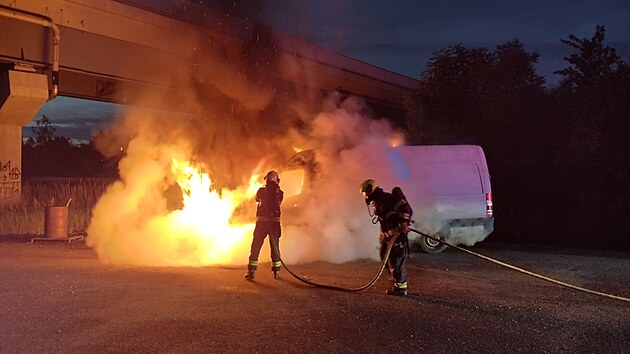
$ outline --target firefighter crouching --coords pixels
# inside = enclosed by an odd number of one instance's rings
[[[409,225],[411,221],[412,209],[399,188],[395,190],[401,193],[388,193],[378,186],[373,179],[368,179],[360,184],[360,191],[364,196],[366,204],[372,206],[380,224],[380,254],[382,259],[385,255],[388,244],[392,237],[398,236],[395,243],[392,248],[389,256],[388,265],[391,273],[394,279],[394,284],[386,293],[390,295],[406,296],[408,288],[405,263],[409,252],[408,233],[410,232]]]
[[[274,279],[278,279],[281,266],[280,256],[278,250],[281,233],[280,215],[281,213],[280,206],[283,199],[283,192],[279,186],[280,179],[278,173],[274,171],[269,171],[264,178],[266,183],[265,187],[261,187],[257,192],[255,199],[258,204],[256,214],[257,219],[252,241],[247,272],[245,278],[249,280],[253,280],[258,266],[258,259],[261,248],[268,234],[269,238],[271,253],[271,269],[273,273]]]

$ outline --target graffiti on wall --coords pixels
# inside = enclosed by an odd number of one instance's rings
[[[4,161],[6,160],[0,160],[0,200],[13,199],[18,198],[21,193],[21,172],[19,167],[12,166],[12,160]]]

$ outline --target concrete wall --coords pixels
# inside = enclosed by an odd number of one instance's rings
[[[22,149],[22,127],[30,122],[48,99],[48,81],[46,75],[29,72],[11,70],[0,73],[0,203],[16,201],[21,194]]]
[[[21,187],[22,183],[21,178],[21,126],[17,125],[8,125],[0,124],[0,203],[13,202],[17,200],[21,194]]]

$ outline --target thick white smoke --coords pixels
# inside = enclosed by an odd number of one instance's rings
[[[409,200],[422,201],[413,205],[415,219],[421,221],[426,231],[432,231],[432,197],[425,191],[408,184],[397,174],[396,160],[390,155],[392,140],[401,141],[401,134],[393,129],[387,121],[371,117],[365,103],[357,97],[342,97],[335,92],[322,101],[314,85],[305,84],[314,76],[307,68],[291,62],[292,57],[272,53],[266,58],[239,43],[225,52],[208,38],[200,38],[193,53],[170,78],[166,67],[155,71],[174,87],[184,88],[175,95],[163,92],[148,92],[135,104],[167,108],[176,104],[178,112],[183,106],[188,115],[172,115],[144,110],[132,110],[97,142],[104,151],[117,151],[122,145],[127,147],[119,166],[121,180],[113,184],[95,207],[88,231],[88,243],[106,263],[157,265],[247,264],[256,208],[251,193],[249,176],[259,173],[259,183],[267,169],[281,169],[283,159],[290,155],[294,147],[316,150],[317,173],[312,181],[310,197],[299,212],[283,214],[283,234],[280,245],[284,260],[290,263],[322,260],[337,263],[368,258],[377,259],[379,225],[374,223],[358,190],[362,180],[373,177],[386,192],[401,185]],[[218,213],[211,204],[199,203],[195,221],[190,219],[190,211],[172,205],[172,196],[181,201],[185,196],[181,189],[173,188],[178,176],[173,170],[174,161],[191,163],[210,175],[216,190],[209,198],[227,198],[236,208],[230,221],[239,221],[228,231],[208,219]],[[299,82],[292,93],[275,91],[275,73],[282,73]],[[262,262],[269,252],[267,245],[260,254]]]
[[[302,207],[297,215],[286,216],[283,223],[286,236],[281,240],[284,258],[290,262],[299,262],[321,260],[338,263],[365,258],[378,259],[378,224],[374,224],[367,208],[359,191],[359,185],[364,179],[373,178],[386,190],[391,190],[396,184],[392,163],[388,156],[392,139],[397,134],[385,120],[375,120],[364,115],[365,109],[363,101],[355,97],[340,101],[338,96],[332,95],[326,105],[327,109],[315,117],[312,123],[312,133],[304,142],[307,148],[314,149],[316,153],[317,171],[312,182],[311,199]]]
[[[316,151],[318,170],[313,182],[312,198],[304,207],[304,220],[285,220],[287,238],[283,242],[284,256],[290,261],[307,261],[322,260],[334,262],[341,262],[363,258],[374,258],[378,256],[377,244],[378,227],[371,222],[371,218],[359,192],[359,185],[364,179],[373,178],[376,166],[387,170],[386,150],[389,146],[389,138],[393,132],[390,126],[384,121],[372,120],[361,115],[363,102],[353,97],[339,103],[334,96],[328,104],[329,109],[319,114],[313,121],[313,132],[307,144]],[[308,247],[304,247],[303,239],[307,239]],[[302,224],[307,226],[299,227],[291,224]]]

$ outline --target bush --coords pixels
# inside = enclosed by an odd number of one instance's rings
[[[68,215],[68,235],[85,235],[85,231],[89,225],[92,209],[104,191],[115,180],[110,178],[33,178],[24,180],[22,187],[22,193],[21,198],[18,202],[9,204],[0,204],[0,235],[38,235],[43,234],[45,221],[45,206],[69,206]]]

